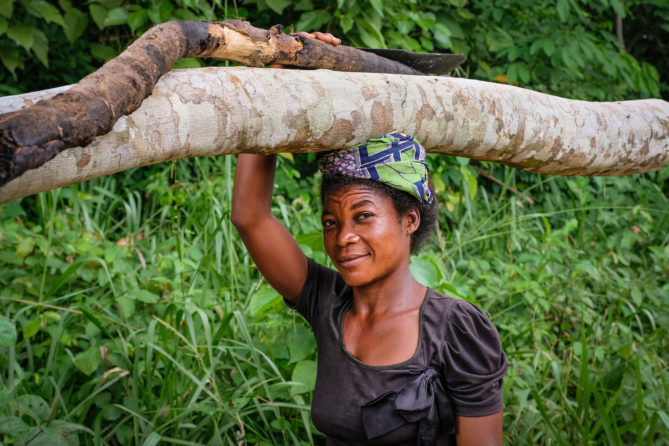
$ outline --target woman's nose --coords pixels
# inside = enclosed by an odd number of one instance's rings
[[[359,238],[353,227],[350,223],[346,223],[341,226],[338,232],[336,242],[338,246],[345,246],[352,243],[356,243],[359,239]]]

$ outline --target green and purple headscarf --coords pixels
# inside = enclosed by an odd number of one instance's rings
[[[426,151],[419,142],[410,135],[397,132],[371,139],[352,147],[323,153],[319,159],[319,167],[324,176],[343,176],[374,180],[406,192],[414,196],[423,204],[429,204],[432,200],[432,195],[428,186],[428,169],[425,160]]]

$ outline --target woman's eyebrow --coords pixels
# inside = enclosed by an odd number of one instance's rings
[[[369,200],[363,200],[361,201],[356,203],[352,205],[351,210],[354,210],[360,207],[362,207],[366,205],[373,205],[374,203],[373,201]]]

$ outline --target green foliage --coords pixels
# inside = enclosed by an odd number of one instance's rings
[[[188,160],[127,172],[0,205],[0,444],[156,444],[161,441],[182,444],[311,444],[320,439],[309,418],[310,391],[314,386],[316,346],[306,322],[283,308],[282,298],[265,284],[229,222],[233,157]],[[508,444],[656,444],[669,435],[668,395],[669,257],[667,181],[669,170],[626,178],[558,178],[532,174],[490,164],[443,156],[428,159],[441,207],[439,231],[430,250],[412,258],[411,271],[422,282],[442,292],[477,303],[489,313],[498,328],[511,366],[505,384],[505,436]],[[669,6],[658,0],[617,1],[547,0],[321,1],[250,0],[237,2],[193,0],[93,0],[89,2],[0,0],[0,92],[15,93],[72,83],[111,58],[150,26],[173,18],[207,20],[246,17],[262,28],[279,22],[303,30],[329,30],[353,45],[467,53],[469,62],[455,74],[510,83],[568,97],[607,100],[667,95],[665,44],[669,30]],[[284,155],[279,162],[274,212],[293,233],[305,254],[327,264],[320,231],[318,177],[314,170],[314,155]],[[622,17],[626,52],[616,34],[616,14]],[[179,67],[201,66],[204,61],[180,60]]]
[[[469,59],[459,74],[486,80],[495,80],[567,97],[591,100],[612,100],[666,96],[669,87],[660,74],[669,71],[666,55],[669,36],[669,6],[659,0],[611,1],[592,2],[585,0],[438,0],[409,2],[370,0],[303,0],[296,2],[281,0],[247,0],[238,2],[194,0],[93,0],[82,6],[65,0],[27,0],[19,2],[3,0],[0,10],[0,58],[5,70],[0,77],[0,90],[11,93],[72,83],[118,54],[131,41],[151,26],[172,19],[222,20],[244,16],[262,28],[281,22],[298,30],[326,30],[341,36],[345,43],[357,46],[402,48],[415,51],[448,51],[465,53]],[[181,67],[202,66],[202,61],[190,60],[177,65]],[[622,42],[617,36],[616,14],[621,16]],[[48,75],[39,65],[50,68]]]
[[[123,173],[0,206],[0,292],[4,314],[0,325],[0,442],[17,445],[39,433],[41,440],[54,442],[132,444],[157,441],[235,444],[310,444],[316,434],[309,418],[310,391],[314,384],[316,346],[307,324],[285,308],[281,298],[263,282],[229,221],[233,158],[195,159]],[[429,157],[441,206],[440,229],[430,250],[412,258],[411,271],[422,282],[442,292],[477,303],[489,313],[498,328],[511,365],[505,385],[505,434],[508,444],[652,444],[667,435],[669,290],[666,279],[669,268],[667,171],[624,178],[563,178],[542,176],[454,158]],[[280,157],[274,212],[296,236],[306,254],[327,263],[320,234],[317,185],[311,172],[313,155]]]

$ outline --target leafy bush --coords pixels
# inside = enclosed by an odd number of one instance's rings
[[[394,47],[417,51],[449,51],[465,53],[470,58],[460,74],[482,79],[506,82],[562,96],[584,99],[613,100],[660,96],[668,87],[658,74],[667,72],[666,43],[669,39],[669,6],[658,0],[639,0],[624,3],[618,0],[592,2],[581,0],[515,0],[511,1],[473,0],[389,1],[373,0],[301,1],[293,3],[286,0],[248,0],[239,2],[192,0],[144,0],[133,2],[122,0],[93,0],[82,6],[68,1],[26,0],[20,2],[5,0],[0,7],[0,58],[6,70],[0,78],[0,90],[10,94],[74,82],[120,52],[131,41],[152,25],[172,19],[210,20],[243,17],[264,28],[280,22],[298,30],[324,30],[339,34],[347,44],[370,47]],[[181,66],[199,66],[201,61],[188,60]],[[629,53],[621,49],[626,40]],[[620,27],[614,24],[620,16]]]
[[[131,171],[0,205],[0,443],[5,444],[155,444],[161,441],[182,444],[307,444],[323,442],[309,420],[310,390],[313,386],[316,348],[304,320],[283,309],[282,299],[265,284],[229,222],[234,157],[187,160]],[[480,304],[497,324],[510,365],[505,388],[505,437],[508,444],[657,444],[669,435],[668,395],[669,259],[668,170],[622,178],[558,178],[445,156],[428,159],[441,206],[439,230],[430,250],[412,258],[412,273],[424,283],[442,292]],[[595,4],[578,0],[494,2],[488,0],[412,1],[310,1],[260,0],[240,2],[189,0],[57,2],[29,0],[0,2],[0,90],[13,93],[72,83],[115,55],[152,24],[170,19],[247,17],[263,28],[278,22],[298,28],[332,30],[350,44],[467,53],[469,62],[456,74],[517,84],[560,95],[585,99],[622,99],[666,94],[666,81],[659,79],[669,8],[663,2],[609,0]],[[306,254],[327,263],[320,233],[318,175],[314,171],[313,155],[280,157],[274,213],[291,229]],[[627,54],[616,34],[616,15],[623,18]],[[180,66],[197,66],[204,62],[186,60]]]

